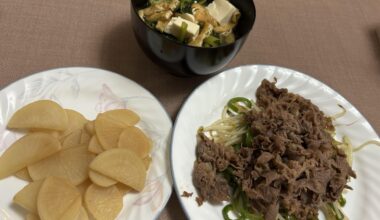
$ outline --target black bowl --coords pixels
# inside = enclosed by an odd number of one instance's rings
[[[235,28],[236,40],[234,43],[213,48],[203,48],[186,45],[169,38],[165,35],[147,25],[138,15],[138,10],[144,7],[148,0],[131,0],[132,8],[131,6],[132,24],[135,35],[138,42],[148,56],[156,63],[169,69],[172,74],[184,76],[195,75],[202,75],[215,74],[224,68],[235,56],[243,45],[249,33],[253,26],[255,20],[256,14],[255,6],[252,0],[230,0],[231,3],[240,10],[241,14],[238,24]]]

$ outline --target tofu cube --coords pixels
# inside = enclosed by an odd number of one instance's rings
[[[184,19],[180,17],[172,17],[172,18],[166,27],[165,26],[164,32],[172,35],[176,37],[179,37],[182,24],[184,22],[187,24],[187,28],[185,37],[188,38],[192,38],[198,35],[200,27],[199,25],[190,21]]]
[[[209,4],[206,8],[211,16],[217,20],[220,24],[226,24],[230,22],[231,21],[231,17],[236,13],[239,13],[239,10],[227,0],[214,0],[213,2]]]

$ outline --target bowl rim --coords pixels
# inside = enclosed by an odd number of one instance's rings
[[[252,26],[250,28],[246,33],[242,35],[233,42],[228,44],[221,45],[216,47],[199,47],[181,43],[175,40],[168,37],[162,33],[148,25],[145,22],[138,14],[138,11],[133,2],[137,0],[130,0],[131,6],[135,15],[136,16],[137,16],[140,22],[144,23],[144,24],[147,28],[151,30],[155,33],[159,35],[163,38],[168,40],[178,45],[184,46],[189,48],[200,49],[210,50],[211,49],[213,50],[231,46],[231,45],[235,45],[235,43],[239,40],[246,38],[246,36],[248,36],[252,30],[254,25],[255,25],[256,19],[256,6],[254,2],[254,0],[251,0],[253,7],[253,14],[254,14]],[[150,0],[146,0],[148,1]]]

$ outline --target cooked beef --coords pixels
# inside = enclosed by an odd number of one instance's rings
[[[294,216],[298,219],[313,219],[317,217],[318,209],[323,203],[337,201],[344,188],[350,188],[346,185],[349,177],[355,177],[355,173],[348,164],[345,153],[334,146],[330,132],[334,129],[331,119],[325,116],[311,101],[293,93],[289,93],[287,89],[280,89],[267,80],[263,80],[256,92],[257,101],[260,111],[252,110],[246,116],[247,121],[253,135],[252,146],[243,146],[236,151],[230,146],[225,146],[218,144],[201,134],[197,150],[197,159],[194,165],[193,178],[194,184],[204,199],[215,203],[230,200],[232,191],[228,186],[228,182],[221,173],[231,166],[234,180],[248,197],[252,211],[262,213],[266,220],[275,220],[278,212],[287,213]]]
[[[192,192],[190,193],[186,191],[183,191],[182,195],[180,196],[183,197],[188,198],[192,196],[194,194]]]
[[[202,206],[202,205],[204,201],[202,197],[196,197],[195,200],[197,202],[198,206]]]
[[[196,162],[194,166],[193,180],[194,184],[199,190],[202,197],[212,203],[217,203],[221,201],[229,200],[230,193],[230,189],[227,181],[222,174],[216,172],[212,164],[208,162]]]

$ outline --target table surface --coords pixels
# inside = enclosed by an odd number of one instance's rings
[[[179,109],[184,100],[196,86],[205,81],[207,77],[180,78],[171,75],[148,59],[138,46],[132,32],[130,20],[130,9],[129,0],[114,0],[110,1],[98,0],[27,0],[0,0],[0,89],[16,80],[33,73],[57,67],[84,66],[103,68],[123,75],[137,82],[152,92],[161,102],[174,120]],[[244,47],[228,67],[250,64],[272,64],[292,68],[311,75],[335,89],[361,111],[378,133],[380,129],[380,40],[375,33],[380,27],[380,0],[374,0],[307,0],[256,0],[257,16],[256,23]],[[160,216],[160,220],[186,219],[174,193],[167,206]]]

